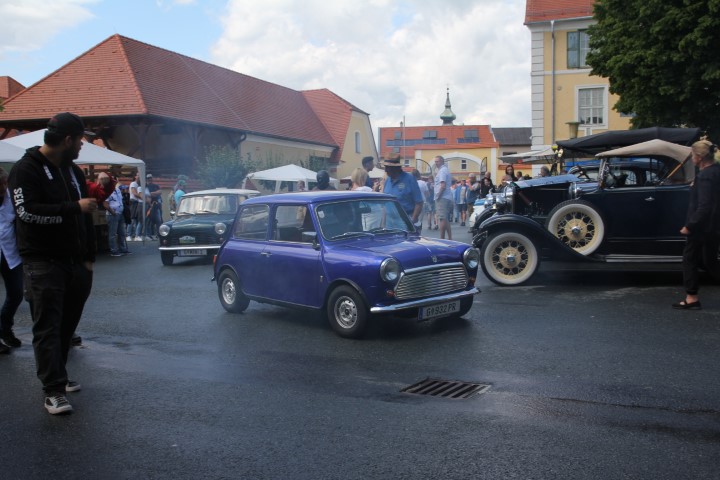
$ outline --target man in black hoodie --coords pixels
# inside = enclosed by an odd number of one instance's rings
[[[83,121],[73,113],[61,113],[50,119],[44,138],[44,145],[30,148],[10,173],[8,182],[16,216],[16,232],[19,250],[23,265],[26,298],[29,302],[33,323],[33,344],[38,378],[42,381],[45,394],[45,408],[52,414],[69,413],[73,410],[65,395],[66,391],[79,391],[80,384],[68,380],[66,365],[71,339],[80,319],[92,285],[92,271],[96,248],[91,213],[98,208],[96,199],[89,198],[84,173],[72,162],[78,157],[85,133]]]

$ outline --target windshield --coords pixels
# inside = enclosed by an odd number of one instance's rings
[[[415,229],[407,215],[397,201],[386,199],[370,200],[369,199],[346,201],[324,204],[317,207],[316,212],[323,237],[330,240],[355,236],[368,236],[393,233],[405,233],[414,232]]]
[[[217,214],[224,214],[235,215],[239,204],[247,198],[246,196],[233,194],[218,195],[190,196],[181,198],[176,215]]]

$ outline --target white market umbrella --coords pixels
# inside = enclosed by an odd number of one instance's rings
[[[304,181],[308,187],[310,182],[316,183],[317,172],[305,168],[294,164],[289,164],[283,166],[248,174],[246,179],[254,180],[276,181],[275,191],[276,193],[280,191],[281,182],[293,182]],[[336,188],[339,183],[337,179],[331,178],[330,181]]]

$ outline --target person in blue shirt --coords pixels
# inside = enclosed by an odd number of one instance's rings
[[[0,353],[10,353],[10,347],[15,348],[20,347],[23,343],[13,334],[14,316],[23,299],[23,271],[21,258],[19,254],[15,232],[15,213],[8,188],[8,173],[0,167],[0,273],[4,281],[6,296],[0,312],[0,339],[5,343],[0,343]]]
[[[413,175],[402,170],[401,160],[399,155],[392,157],[384,162],[384,167],[388,178],[384,182],[383,192],[397,197],[402,207],[411,219],[414,225],[419,229],[421,224],[420,217],[423,209],[424,199],[420,191],[419,185]]]

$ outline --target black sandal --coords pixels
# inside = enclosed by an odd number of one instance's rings
[[[683,300],[683,301],[676,303],[672,304],[672,308],[674,309],[685,310],[699,310],[701,309],[701,305],[700,301],[693,302],[689,303]]]

